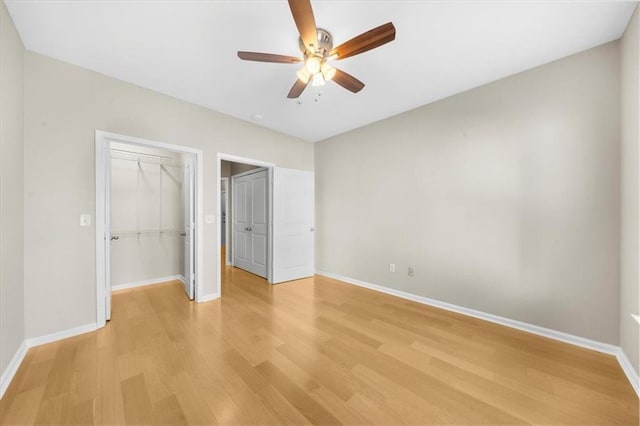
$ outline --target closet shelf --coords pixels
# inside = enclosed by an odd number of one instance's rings
[[[139,163],[147,163],[165,166],[182,167],[181,161],[177,158],[167,156],[143,153],[118,149],[111,149],[111,158],[120,160],[133,161]]]

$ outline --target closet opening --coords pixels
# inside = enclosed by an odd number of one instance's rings
[[[112,291],[179,280],[182,284],[188,299],[193,300],[194,296],[193,273],[194,265],[192,241],[194,221],[192,203],[193,176],[191,172],[194,155],[116,142],[112,142],[110,149],[110,197],[111,257],[110,274]]]
[[[97,323],[100,328],[111,316],[111,292],[141,286],[178,281],[184,290],[185,302],[200,299],[201,244],[200,213],[201,151],[103,132],[96,132],[96,231]]]

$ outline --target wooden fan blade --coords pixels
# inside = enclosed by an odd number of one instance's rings
[[[382,25],[361,34],[334,48],[330,53],[330,55],[337,55],[337,59],[342,59],[359,54],[378,47],[387,43],[395,39],[396,31],[394,25],[390,22]]]
[[[311,80],[310,80],[306,83],[303,82],[299,79],[298,78],[290,90],[287,96],[287,98],[293,99],[294,98],[298,98],[306,88]]]
[[[347,73],[336,68],[336,72],[332,80],[341,86],[350,91],[354,93],[358,92],[364,88],[365,84],[360,81],[354,77]]]
[[[289,6],[301,38],[307,48],[313,52],[318,48],[318,38],[314,15],[310,0],[288,0]]]
[[[244,60],[264,62],[279,63],[296,63],[303,61],[299,58],[290,56],[266,53],[252,52],[238,51],[237,53],[239,58]]]

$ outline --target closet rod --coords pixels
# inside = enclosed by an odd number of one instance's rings
[[[159,229],[155,230],[151,230],[129,231],[123,231],[119,232],[115,231],[112,232],[112,236],[139,236],[148,235],[161,234],[159,235],[166,234],[180,234],[184,231],[181,229]]]

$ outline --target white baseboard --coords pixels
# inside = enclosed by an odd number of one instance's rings
[[[28,350],[26,342],[24,340],[17,350],[13,357],[0,377],[0,399],[2,398],[5,392],[9,386],[14,377],[26,354]]]
[[[186,284],[186,278],[182,275],[181,274],[177,276],[177,279],[181,281],[184,284]]]
[[[34,338],[30,338],[26,339],[26,344],[28,348],[34,347],[64,339],[82,334],[93,331],[97,329],[97,323],[90,323],[77,327],[52,333]]]
[[[91,323],[77,327],[33,338],[29,338],[24,340],[9,364],[0,377],[0,399],[2,398],[6,390],[13,379],[27,352],[30,348],[53,342],[97,330],[97,323]]]
[[[212,293],[210,294],[204,295],[198,298],[197,303],[202,303],[214,300],[219,298],[221,296],[217,293]]]
[[[618,361],[622,369],[636,393],[640,398],[640,376],[622,349],[623,348],[618,348],[616,355]]]
[[[635,391],[640,395],[638,388],[638,376],[631,364],[620,347],[613,345],[596,341],[582,337],[511,319],[425,297],[343,276],[323,271],[316,271],[316,274],[338,280],[350,284],[402,298],[408,300],[458,313],[520,330],[567,343],[607,354],[616,356],[622,368]]]
[[[180,280],[180,281],[184,282],[184,278],[180,275],[171,275],[173,276],[168,276],[139,281],[130,283],[120,284],[112,286],[112,291],[116,291],[121,290],[128,289],[156,284],[164,283],[168,281]]]

